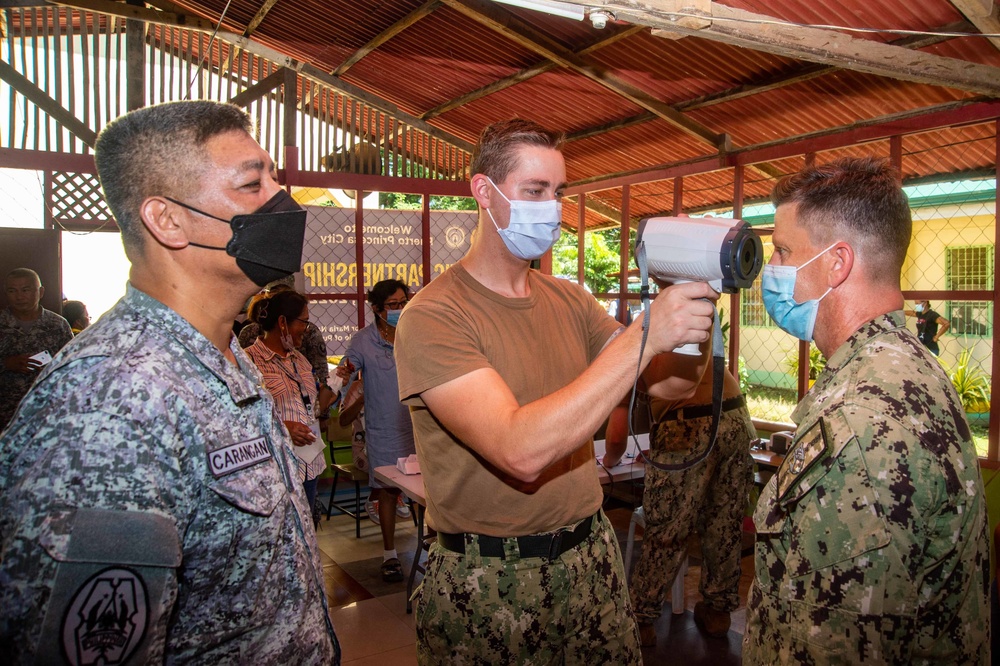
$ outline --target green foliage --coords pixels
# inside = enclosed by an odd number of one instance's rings
[[[967,412],[976,410],[989,409],[991,384],[989,375],[983,372],[978,364],[973,364],[972,359],[971,349],[967,348],[960,353],[955,365],[948,373],[952,383],[964,408]]]
[[[608,276],[620,271],[620,246],[618,229],[605,231],[592,232],[587,239],[584,250],[585,254],[584,279],[586,285],[594,294],[614,292],[618,292],[618,278]],[[577,273],[578,252],[576,235],[564,231],[553,248],[553,275],[575,277]]]
[[[791,423],[791,414],[797,403],[796,391],[789,389],[781,389],[759,385],[752,385],[744,394],[747,400],[749,413],[755,418],[770,421],[786,423]]]
[[[744,358],[741,354],[738,358],[738,380],[741,393],[746,396],[751,387],[749,379],[749,371]],[[728,335],[731,323],[727,320],[722,322],[720,327],[723,337],[724,344],[728,354]]]
[[[385,209],[410,210],[420,210],[422,206],[422,197],[418,194],[405,194],[389,192],[379,192],[379,207]],[[430,196],[430,210],[476,210],[476,201],[471,197],[441,196]]]
[[[422,197],[418,194],[408,194],[389,192],[379,192],[379,207],[385,209],[410,210],[419,210],[422,206]],[[392,163],[391,172],[398,176],[417,178],[434,178],[439,176],[425,166],[410,160],[403,162],[398,155],[391,154],[389,159]],[[429,206],[431,210],[476,210],[477,206],[475,200],[470,196],[466,197],[446,196],[431,196]]]
[[[746,361],[741,354],[738,358],[738,378],[740,390],[742,394],[746,395],[750,389],[749,370],[746,365]]]
[[[810,345],[809,354],[809,380],[815,380],[825,367],[826,360],[816,346]],[[785,358],[784,363],[789,369],[789,374],[794,377],[798,377],[799,359],[799,355],[797,350]]]

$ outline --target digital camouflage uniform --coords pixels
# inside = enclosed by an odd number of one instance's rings
[[[785,460],[761,495],[754,518],[758,534],[754,580],[749,599],[742,655],[746,664],[990,664],[988,586],[990,561],[983,489],[976,453],[961,404],[941,366],[905,326],[902,311],[895,311],[865,324],[829,358],[825,370],[792,415],[799,428]]]
[[[417,605],[418,662],[423,665],[529,666],[547,664],[620,666],[640,663],[639,640],[624,591],[625,583],[617,537],[602,511],[592,533],[584,543],[552,561],[540,557],[520,558],[515,538],[504,539],[505,558],[481,556],[475,536],[467,536],[465,555],[449,551],[435,542],[431,547]],[[565,594],[565,590],[588,591],[587,595]],[[619,627],[625,622],[631,625],[624,635]]]
[[[686,554],[688,537],[695,529],[700,534],[703,559],[700,593],[712,610],[731,612],[738,607],[743,518],[753,480],[752,464],[749,452],[751,442],[756,436],[747,408],[743,406],[722,413],[715,448],[703,462],[683,471],[663,471],[647,465],[643,503],[645,526],[640,560],[633,569],[629,589],[637,620],[649,624],[659,617],[667,594]],[[701,455],[710,444],[712,416],[691,419],[677,418],[661,421],[654,427],[650,447],[652,461],[677,465]]]
[[[8,663],[133,664],[189,662],[212,664],[327,664],[339,662],[339,647],[329,620],[315,535],[295,469],[289,441],[256,369],[233,340],[231,350],[239,363],[238,369],[180,315],[129,285],[125,297],[44,370],[0,443],[0,653]]]
[[[41,314],[26,333],[21,330],[18,321],[8,308],[0,310],[0,433],[9,422],[15,413],[18,404],[34,382],[40,371],[19,373],[7,370],[2,363],[2,359],[27,353],[35,354],[44,350],[53,356],[74,337],[67,321],[63,317],[43,308]]]

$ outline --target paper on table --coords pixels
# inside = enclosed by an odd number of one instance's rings
[[[410,454],[406,457],[397,458],[397,467],[402,473],[407,475],[420,474],[419,461],[418,463],[417,454]]]
[[[293,451],[298,458],[307,464],[312,462],[317,456],[322,454],[326,446],[321,436],[317,422],[314,422],[310,427],[315,439],[311,444],[304,446],[293,446]]]

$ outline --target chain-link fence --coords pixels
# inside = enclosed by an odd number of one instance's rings
[[[817,153],[809,158],[819,164],[846,155],[871,155],[893,159],[899,164],[913,215],[913,236],[901,276],[909,327],[929,327],[939,346],[939,360],[952,376],[977,435],[979,447],[984,454],[991,394],[995,316],[994,292],[996,220],[996,125],[992,122],[957,130],[911,135]],[[475,211],[431,210],[425,222],[422,206],[409,210],[384,210],[367,205],[360,211],[361,231],[354,229],[360,216],[355,208],[311,205],[303,262],[302,283],[314,304],[312,316],[323,328],[331,357],[342,353],[354,331],[372,318],[363,296],[375,281],[400,278],[415,291],[464,256],[477,223]],[[769,168],[745,167],[741,183],[732,168],[633,185],[626,196],[621,186],[585,196],[587,225],[597,216],[620,237],[621,209],[628,199],[629,225],[633,230],[642,217],[672,214],[677,207],[691,215],[732,216],[735,193],[742,190],[744,204],[736,209],[762,236],[766,262],[771,254],[770,232],[774,212],[766,198],[780,175],[800,169],[808,162],[803,155],[772,161]],[[770,406],[762,418],[787,421],[796,400],[797,366],[806,362],[814,373],[824,362],[815,351],[800,355],[798,341],[776,328],[764,310],[759,280],[740,294],[738,312],[727,297],[720,300],[720,310],[731,334],[739,329],[739,366],[752,400],[764,395]],[[7,201],[5,226],[61,228],[77,232],[106,228],[113,224],[92,174],[69,171],[8,170],[0,173],[0,193]],[[606,234],[600,241],[587,232],[582,249],[587,259],[584,272],[618,273],[617,250]],[[951,165],[957,150],[973,168],[954,175]],[[575,251],[566,267],[555,271],[577,280]],[[600,295],[610,303],[617,300],[618,278]],[[574,203],[568,203],[563,221],[581,219]],[[631,238],[626,241],[629,270],[634,270]],[[689,198],[708,203],[693,207],[683,205]],[[920,173],[953,174],[931,178],[917,178]],[[927,301],[930,309],[917,314],[916,305]],[[626,302],[637,305],[634,291],[628,292]]]
[[[424,259],[424,222],[422,210],[361,209],[361,232],[357,228],[357,209],[328,206],[308,206],[309,215],[303,251],[303,268],[304,289],[316,306],[311,308],[310,317],[324,332],[329,356],[343,355],[352,334],[371,320],[371,313],[364,300],[367,290],[380,281],[388,279],[402,280],[414,294],[426,283]],[[448,211],[430,210],[428,223],[429,273],[430,280],[441,274],[466,253],[478,219],[474,211]]]
[[[769,167],[746,166],[740,186],[744,198],[738,214],[758,231],[763,243],[765,263],[774,251],[770,240],[774,211],[768,197],[781,174],[794,173],[810,163],[824,163],[845,156],[876,156],[898,162],[913,216],[913,235],[901,277],[909,326],[916,332],[928,327],[927,338],[938,337],[939,358],[965,405],[981,455],[986,455],[993,347],[996,214],[995,122],[969,128],[905,136],[897,140],[895,160],[892,140],[883,140],[773,161]],[[751,288],[741,292],[735,321],[730,297],[719,299],[719,310],[727,331],[739,330],[738,367],[757,418],[787,422],[798,399],[797,382],[799,364],[808,364],[810,381],[822,370],[825,361],[813,344],[803,354],[798,340],[777,328],[764,309],[759,276]],[[672,179],[633,185],[629,194],[630,221],[633,228],[641,217],[672,214],[678,197],[681,209],[692,215],[733,216],[736,187],[733,169],[685,177],[681,184]],[[981,166],[955,175],[951,165],[957,150],[964,160]],[[622,188],[599,192],[602,201],[623,204]],[[684,205],[685,195],[719,203],[690,208]],[[953,175],[921,180],[913,174],[929,172]],[[916,304],[929,300],[930,311],[917,312]],[[582,247],[585,251],[594,243],[589,232]],[[635,266],[630,243],[629,266]]]

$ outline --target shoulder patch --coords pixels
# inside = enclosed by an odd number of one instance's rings
[[[109,567],[91,576],[74,594],[62,622],[61,633],[64,655],[71,666],[98,664],[112,665],[125,663],[141,642],[148,628],[148,596],[145,583],[139,574],[129,568]]]
[[[777,480],[775,497],[780,503],[788,493],[797,483],[800,478],[831,450],[830,438],[827,432],[827,428],[824,418],[819,418],[816,423],[803,433],[796,437],[793,447],[788,451],[776,474]]]
[[[252,439],[225,446],[207,453],[210,471],[215,478],[220,478],[229,474],[254,465],[273,457],[264,437],[262,436]]]

